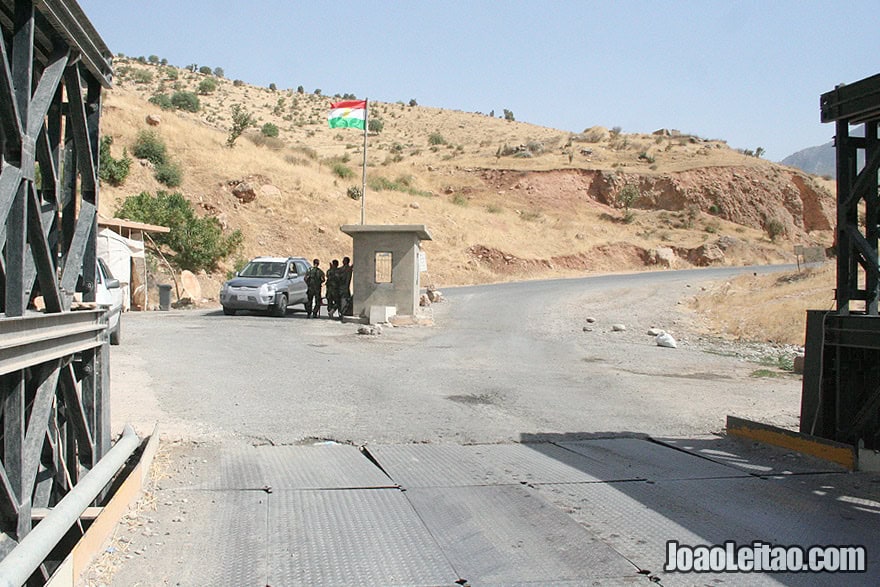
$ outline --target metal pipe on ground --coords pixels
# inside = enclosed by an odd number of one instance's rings
[[[126,425],[122,435],[113,447],[52,510],[50,514],[33,529],[0,563],[0,587],[19,587],[24,584],[83,513],[126,462],[140,443],[140,439],[130,425]]]

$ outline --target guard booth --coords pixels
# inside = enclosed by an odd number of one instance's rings
[[[425,225],[344,225],[340,230],[353,238],[353,273],[352,277],[353,299],[353,314],[371,322],[384,322],[393,314],[414,315],[419,305],[420,242],[432,239]]]

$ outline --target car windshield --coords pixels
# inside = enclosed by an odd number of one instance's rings
[[[280,278],[284,276],[284,271],[286,266],[286,262],[252,261],[245,266],[239,274],[243,277],[265,277]]]

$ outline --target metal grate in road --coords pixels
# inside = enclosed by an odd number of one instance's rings
[[[558,443],[562,447],[603,463],[617,472],[613,476],[632,479],[639,478],[654,480],[714,478],[724,477],[747,476],[748,472],[647,440],[632,438],[613,438]]]
[[[637,569],[611,548],[540,496],[535,490],[527,487],[506,485],[487,487],[416,488],[407,491],[406,495],[461,575],[473,585],[484,585],[518,583],[550,584],[577,580],[582,584],[589,580],[630,578],[637,576]]]
[[[271,495],[269,503],[269,585],[317,585],[328,586],[381,585],[385,586],[454,585],[459,576],[401,491],[394,489],[375,490],[321,491],[291,491]]]
[[[324,445],[320,446],[263,446],[246,449],[236,449],[223,452],[220,459],[220,473],[218,478],[206,481],[200,487],[206,489],[260,489],[267,487],[275,491],[292,490],[396,487],[395,483],[363,455],[357,447],[346,445]]]
[[[600,460],[568,450],[550,443],[529,444],[455,445],[371,445],[367,449],[394,481],[405,487],[444,487],[477,486],[529,483],[581,483],[641,479],[637,471],[624,472],[621,467],[613,467]]]

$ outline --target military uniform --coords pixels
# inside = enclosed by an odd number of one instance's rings
[[[306,309],[309,317],[318,317],[322,303],[322,296],[321,294],[322,286],[325,280],[325,273],[316,265],[314,265],[306,272],[305,279],[307,286],[307,298]]]
[[[326,297],[328,316],[333,317],[334,312],[341,311],[340,307],[339,284],[339,270],[338,263],[335,259],[326,272]]]
[[[338,269],[337,275],[338,283],[338,302],[341,315],[352,315],[353,303],[350,287],[352,276],[352,266],[348,264],[344,260],[342,265]]]

